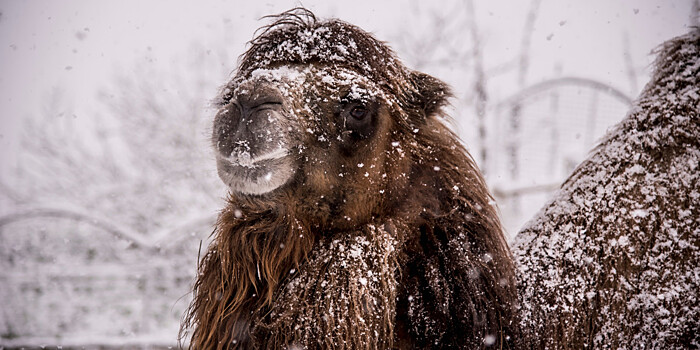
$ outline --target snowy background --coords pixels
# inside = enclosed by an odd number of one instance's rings
[[[653,47],[698,25],[698,0],[588,1],[447,1],[430,4],[418,1],[354,1],[350,2],[294,1],[261,2],[223,1],[178,2],[166,1],[0,1],[0,278],[0,346],[31,345],[104,345],[145,347],[175,345],[180,315],[189,301],[188,293],[201,243],[204,247],[225,192],[218,179],[207,139],[213,112],[207,105],[230,75],[256,29],[267,22],[258,18],[304,4],[321,17],[338,17],[361,27],[389,43],[408,66],[431,74],[455,87],[451,110],[455,128],[486,175],[511,237],[540,207],[610,126],[621,120],[649,77]]]

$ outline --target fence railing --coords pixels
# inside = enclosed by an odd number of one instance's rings
[[[189,291],[195,274],[198,251],[214,225],[215,213],[188,216],[170,227],[148,235],[140,233],[107,218],[83,209],[62,204],[58,205],[20,208],[0,216],[0,347],[43,346],[83,347],[92,345],[137,348],[167,347],[176,345],[180,318],[189,302]]]
[[[491,153],[498,156],[491,157],[486,165],[492,188],[501,208],[507,230],[513,235],[544,203],[572,171],[586,156],[608,129],[622,119],[633,102],[632,98],[611,85],[591,79],[575,77],[562,77],[544,81],[525,88],[496,104],[490,110],[492,121],[488,145]]]

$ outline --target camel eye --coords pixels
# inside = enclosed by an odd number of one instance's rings
[[[350,115],[355,119],[359,121],[363,120],[367,115],[367,110],[365,107],[361,106],[356,106],[350,111]]]
[[[374,108],[372,104],[368,105],[360,102],[348,102],[343,108],[341,115],[345,127],[349,130],[366,136],[372,127],[374,116]]]
[[[368,139],[374,134],[374,130],[377,124],[377,119],[378,103],[371,101],[364,102],[362,101],[348,101],[340,104],[339,119],[341,125],[344,142],[348,145],[354,144],[355,142]]]

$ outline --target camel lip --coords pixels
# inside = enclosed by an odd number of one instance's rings
[[[287,151],[282,152],[278,150],[264,154],[258,157],[241,162],[236,157],[232,162],[229,158],[219,157],[217,166],[220,178],[233,192],[246,194],[261,195],[272,191],[282,186],[288,182],[295,173],[292,160]]]
[[[252,157],[249,152],[244,152],[236,154],[233,154],[227,157],[222,157],[230,164],[236,166],[247,168],[258,168],[266,163],[267,163],[283,159],[289,155],[289,150],[285,148],[280,147],[272,151]]]

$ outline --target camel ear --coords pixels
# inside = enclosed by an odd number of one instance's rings
[[[450,87],[442,81],[427,74],[416,71],[412,71],[410,79],[412,84],[417,94],[414,96],[413,103],[423,114],[425,119],[432,116],[439,112],[441,108],[445,106],[452,95]]]

